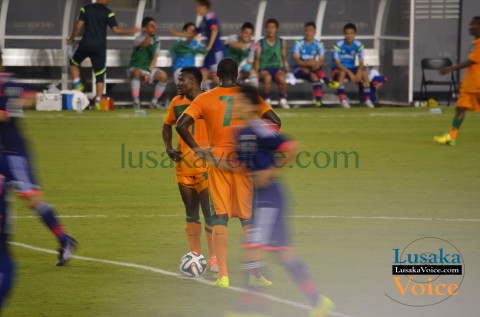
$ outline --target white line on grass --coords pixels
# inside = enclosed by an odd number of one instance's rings
[[[181,279],[187,279],[180,274],[176,273],[153,267],[131,263],[101,259],[73,255],[72,258],[78,260],[96,262],[118,266],[139,269],[156,273]],[[263,293],[253,292],[257,295],[270,300],[305,310],[309,310],[310,306]],[[20,247],[40,252],[52,254],[57,254],[57,251],[37,247],[22,243],[16,242],[9,242],[9,244]],[[207,285],[211,285],[211,281],[201,278],[189,279],[192,281]],[[249,292],[249,290],[238,287],[230,287],[227,289],[238,292]],[[332,312],[331,315],[341,317],[354,317],[354,316],[342,314],[336,312]]]
[[[314,219],[338,219],[361,220],[376,220],[399,221],[434,221],[457,222],[480,222],[480,219],[472,218],[439,218],[417,217],[400,217],[378,216],[351,216],[329,215],[293,215],[291,216],[286,216],[287,218]],[[147,215],[116,215],[112,216],[106,215],[61,215],[57,217],[62,218],[108,218],[113,217],[118,218],[122,218],[141,217],[145,218],[158,217],[184,217],[184,215],[178,214],[160,215],[151,214]],[[17,216],[11,217],[18,219],[25,219],[38,218],[38,216],[32,215],[30,216]]]

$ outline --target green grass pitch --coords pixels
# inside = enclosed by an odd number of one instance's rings
[[[296,251],[310,267],[322,291],[337,303],[336,316],[475,316],[479,310],[480,256],[478,249],[480,234],[479,208],[480,204],[480,114],[467,113],[456,147],[435,145],[431,136],[448,131],[454,110],[446,108],[443,115],[431,115],[426,109],[384,108],[380,109],[311,109],[279,110],[284,133],[300,141],[303,149],[320,160],[306,168],[297,165],[285,168],[283,179],[290,192],[291,224]],[[55,255],[15,245],[10,246],[17,265],[16,285],[4,311],[5,316],[27,317],[34,316],[220,316],[237,302],[239,291],[214,289],[207,285],[144,269],[148,266],[177,274],[179,258],[188,251],[184,232],[184,212],[172,169],[144,164],[143,168],[131,168],[122,158],[122,143],[127,152],[133,153],[137,164],[139,151],[149,152],[161,161],[163,148],[161,133],[164,111],[152,111],[146,117],[134,117],[129,109],[106,113],[91,111],[80,114],[72,112],[50,113],[29,112],[21,122],[33,153],[36,173],[46,192],[46,200],[55,206],[65,227],[80,242],[77,256],[134,264],[145,267],[127,267],[112,263],[74,259],[65,267],[55,267]],[[438,305],[416,309],[390,301],[384,294],[395,291],[391,274],[393,250],[421,237],[436,237],[448,240],[462,252],[466,267],[466,274],[458,295]],[[307,310],[299,306],[307,304],[290,279],[269,254],[267,274],[275,284],[267,293],[290,303],[268,300],[272,316],[307,316]],[[16,215],[12,241],[49,250],[57,249],[56,241],[21,200],[15,202]],[[229,264],[232,286],[241,287],[239,247],[240,233],[238,221],[232,220],[229,225]],[[358,154],[357,166],[352,160],[346,169],[341,154],[335,169],[334,155],[343,151]],[[301,159],[300,164],[307,165],[306,154]],[[213,280],[213,276],[207,273],[206,279]]]

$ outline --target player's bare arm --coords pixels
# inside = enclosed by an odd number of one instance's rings
[[[212,48],[214,44],[219,32],[217,27],[214,27],[212,30],[210,39],[208,44],[206,48],[207,51],[210,51]]]
[[[113,33],[119,35],[126,35],[138,33],[140,30],[140,28],[136,27],[127,29],[119,27],[120,26],[115,26],[111,28]]]
[[[277,114],[272,110],[269,110],[262,115],[262,119],[264,119],[268,120],[279,127],[281,127],[281,121]]]
[[[450,67],[447,67],[440,69],[440,73],[443,74],[448,74],[448,73],[460,70],[464,68],[466,68],[476,63],[470,60],[466,60],[466,61]]]
[[[172,126],[165,124],[164,123],[162,130],[162,135],[166,150],[168,156],[176,162],[180,162],[182,159],[182,152],[172,146]]]
[[[284,67],[286,72],[291,72],[290,66],[288,62],[287,55],[287,45],[285,40],[283,40],[282,47],[282,59]]]
[[[254,68],[257,73],[259,73],[260,62],[261,50],[260,48],[255,51]]]
[[[199,150],[200,148],[196,141],[195,141],[193,137],[188,130],[188,129],[194,122],[194,120],[190,115],[183,113],[177,121],[176,126],[176,130],[178,134],[192,150],[196,151],[195,152]]]
[[[67,44],[71,45],[74,41],[77,36],[79,35],[82,30],[84,26],[84,21],[78,20],[77,20],[72,31],[71,35],[67,40]]]

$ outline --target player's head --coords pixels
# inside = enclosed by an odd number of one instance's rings
[[[242,25],[241,30],[240,37],[242,41],[246,43],[251,41],[254,31],[254,27],[252,23],[248,22],[247,22]]]
[[[357,28],[355,24],[351,23],[347,23],[344,27],[343,29],[345,40],[348,43],[352,43],[355,38],[357,30]]]
[[[306,40],[310,41],[314,39],[316,31],[316,26],[315,22],[306,22],[304,28],[304,36]]]
[[[474,17],[473,17],[469,27],[470,34],[476,37],[480,37],[480,16],[476,16]]]
[[[97,0],[97,4],[98,3],[105,5],[108,5],[110,2],[110,0]]]
[[[202,73],[198,68],[194,67],[183,67],[180,72],[177,85],[178,90],[178,94],[183,95],[190,95],[194,89],[200,90],[200,86],[202,81]]]
[[[222,59],[219,63],[217,69],[217,75],[220,79],[221,82],[230,82],[235,83],[238,76],[238,64],[232,59],[227,57],[227,58]]]
[[[274,37],[277,35],[279,27],[279,21],[274,18],[270,18],[266,21],[265,25],[267,37]]]
[[[183,31],[187,33],[191,33],[194,32],[194,31],[196,27],[194,23],[192,22],[188,22],[186,23],[185,23],[182,29]]]
[[[155,19],[151,17],[144,17],[142,21],[142,28],[144,32],[148,34],[153,35],[157,32],[158,28],[157,24]]]
[[[209,0],[195,0],[195,8],[197,15],[204,16],[206,15],[211,7],[211,1]]]
[[[239,96],[237,96],[235,105],[236,109],[235,113],[237,114],[239,118],[246,121],[258,118],[258,112],[259,102],[260,98],[258,90],[254,86],[247,84],[241,84],[240,87],[240,92]]]

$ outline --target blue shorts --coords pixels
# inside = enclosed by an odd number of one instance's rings
[[[13,184],[15,189],[20,196],[30,196],[40,194],[41,192],[40,186],[37,183],[32,171],[30,163],[27,155],[19,155],[21,154],[12,155],[4,154],[0,159],[0,171],[5,177],[5,182]]]
[[[4,255],[3,250],[0,261],[0,311],[2,311],[5,301],[10,292],[13,285],[14,275],[14,264],[9,255]]]
[[[224,49],[220,49],[215,51],[213,50],[209,51],[207,55],[205,57],[204,64],[203,66],[212,72],[217,72],[217,68],[218,64],[224,57]]]
[[[302,68],[299,67],[294,69],[294,74],[296,78],[302,79],[306,80],[311,81],[311,73],[308,73],[304,72]],[[313,71],[312,72],[316,74],[319,79],[324,79],[322,78],[326,77],[325,73],[322,68],[318,68],[317,70]]]
[[[263,72],[268,72],[271,76],[274,81],[276,74],[282,69],[278,68],[276,69],[264,69],[260,70],[260,75]]]
[[[285,204],[283,192],[279,183],[274,182],[270,187],[263,189],[257,189],[255,192],[255,201],[253,227],[247,232],[247,239],[244,246],[248,248],[258,248],[270,251],[276,251],[289,249],[289,237],[287,227],[285,223]]]

